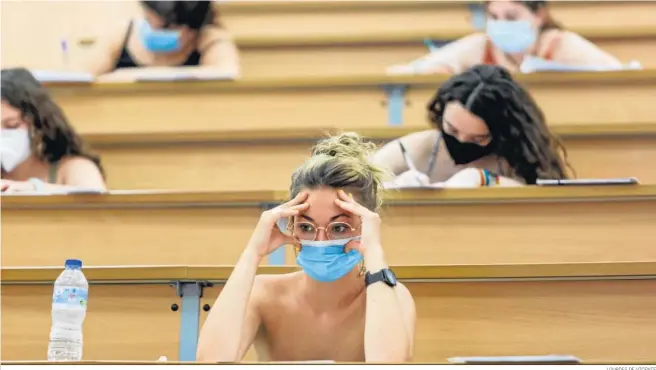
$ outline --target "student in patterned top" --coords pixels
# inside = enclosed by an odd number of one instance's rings
[[[30,72],[22,68],[14,68],[1,70],[2,126],[0,131],[1,145],[1,191],[5,193],[26,192],[52,192],[74,190],[78,189],[104,191],[106,187],[102,167],[98,156],[89,151],[83,141],[70,124],[62,111]]]
[[[531,56],[561,64],[582,67],[621,68],[621,62],[576,33],[566,30],[550,16],[547,1],[521,1],[502,0],[484,2],[487,15],[486,32],[473,34],[454,41],[421,59],[419,63],[408,65],[399,65],[388,68],[388,74],[423,73],[448,73],[457,74],[477,64],[499,65],[512,72],[518,72],[525,57]]]
[[[240,72],[238,51],[230,35],[219,23],[217,11],[210,1],[140,1],[139,13],[127,24],[122,24],[97,43],[87,69],[97,76],[102,75],[98,81],[132,81],[141,76],[147,76],[149,72],[160,75],[178,68],[184,68],[192,74],[196,74],[200,77],[206,74],[224,73],[228,75],[237,76]]]

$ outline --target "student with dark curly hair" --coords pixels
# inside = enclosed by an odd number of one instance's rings
[[[622,65],[620,61],[576,33],[567,30],[551,17],[547,1],[524,1],[499,0],[485,2],[486,18],[486,31],[472,34],[448,44],[431,53],[416,63],[389,67],[388,73],[393,74],[416,73],[459,73],[475,65],[484,64],[501,66],[513,72],[517,72],[527,56],[555,63],[577,67],[620,68]]]
[[[21,68],[14,68],[1,70],[2,127],[0,131],[1,143],[0,147],[1,155],[0,159],[2,170],[2,192],[38,191],[58,191],[76,188],[99,190],[105,190],[104,173],[98,156],[90,152],[81,139],[69,123],[64,114],[46,91],[28,70]]]
[[[516,186],[524,184],[535,184],[537,179],[567,179],[566,152],[560,141],[550,132],[542,112],[528,92],[514,80],[506,70],[497,66],[480,65],[452,77],[440,86],[435,96],[428,104],[429,118],[435,129],[411,134],[387,144],[375,155],[374,160],[398,176],[391,185],[427,184],[444,182],[446,186],[461,187],[498,186]],[[417,170],[412,170],[409,161],[415,163]]]
[[[127,25],[122,24],[94,45],[94,52],[88,64],[88,70],[96,76],[118,71],[98,79],[100,81],[131,81],[150,72],[160,74],[172,68],[185,68],[191,73],[224,73],[237,76],[240,72],[238,51],[230,35],[219,23],[217,10],[210,1],[140,1],[139,13]]]

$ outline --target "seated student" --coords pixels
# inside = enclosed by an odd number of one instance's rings
[[[396,281],[385,260],[380,233],[380,218],[375,212],[381,202],[381,171],[370,164],[367,158],[374,144],[364,142],[357,134],[346,133],[319,142],[311,156],[292,176],[290,190],[291,201],[263,213],[246,247],[208,317],[199,336],[197,359],[201,361],[240,361],[253,343],[260,361],[293,361],[330,360],[346,362],[408,362],[412,357],[416,314],[413,298],[406,287]],[[256,268],[264,257],[284,244],[297,245],[297,262],[303,271],[278,275],[256,275]],[[281,220],[288,220],[287,231],[281,232],[276,225]]]
[[[115,73],[98,78],[99,81],[131,81],[150,72],[160,74],[167,71],[172,71],[172,67],[184,67],[188,72],[200,75],[222,73],[238,75],[240,69],[237,49],[228,32],[218,24],[218,17],[211,1],[140,1],[141,13],[127,24],[121,24],[119,28],[95,45],[95,52],[90,60],[88,70],[97,76],[117,70]]]
[[[392,181],[391,186],[423,185],[440,183],[448,187],[519,186],[526,184],[535,184],[537,179],[562,179],[567,177],[564,159],[566,152],[559,140],[550,132],[542,112],[528,92],[515,82],[507,71],[497,66],[480,65],[452,77],[442,84],[428,106],[430,119],[435,129],[414,133],[388,143],[374,155],[373,161],[399,176]],[[412,170],[412,165],[416,165],[417,172]]]
[[[1,70],[2,126],[0,132],[1,142],[0,146],[2,174],[2,192],[41,191],[60,191],[78,188],[91,189],[102,191],[106,189],[99,157],[89,152],[82,140],[69,123],[61,110],[46,91],[27,69],[20,68]]]
[[[579,35],[570,31],[565,30],[550,16],[547,1],[521,1],[501,0],[499,1],[485,1],[487,15],[486,33],[476,33],[450,43],[421,59],[417,68],[413,66],[418,64],[393,66],[387,69],[389,74],[416,73],[459,73],[475,65],[482,64],[499,65],[513,72],[519,71],[524,58],[528,55],[567,65],[583,67],[618,68],[622,66],[621,62]],[[595,8],[591,3],[591,11]]]

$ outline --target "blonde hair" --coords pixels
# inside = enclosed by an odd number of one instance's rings
[[[371,164],[369,160],[370,155],[376,150],[376,145],[364,139],[356,133],[347,132],[321,139],[313,148],[311,157],[302,164],[292,175],[290,190],[290,195],[293,199],[302,189],[314,189],[324,187],[343,189],[348,189],[362,205],[373,211],[379,208],[382,204],[383,179],[386,175],[385,171]]]

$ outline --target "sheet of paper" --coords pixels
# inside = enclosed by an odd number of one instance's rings
[[[581,361],[577,357],[570,355],[545,355],[541,356],[509,356],[487,357],[455,357],[447,359],[450,363],[459,364],[488,363],[539,363],[560,362],[577,363]]]
[[[399,185],[389,182],[388,183],[384,183],[384,188],[387,189],[394,189],[401,190],[406,189],[410,190],[425,189],[443,189],[444,187],[443,183],[438,183],[426,185]]]
[[[31,72],[38,81],[43,82],[88,82],[90,83],[94,81],[94,78],[92,74],[86,72],[64,71],[35,70],[31,70]]]
[[[51,190],[42,192],[30,191],[23,191],[15,193],[1,193],[2,196],[40,196],[63,195],[68,195],[91,194],[95,194],[97,195],[106,193],[95,189],[73,189],[71,190]]]
[[[179,71],[167,71],[159,73],[148,72],[143,75],[136,78],[136,82],[155,82],[162,81],[160,82],[181,81],[215,81],[222,80],[231,81],[236,79],[237,75],[226,73],[210,73],[212,72],[194,73],[182,69]]]
[[[638,61],[633,61],[629,64],[618,67],[586,66],[573,66],[532,56],[526,56],[523,61],[520,67],[520,72],[525,73],[539,72],[541,71],[545,72],[550,71],[555,72],[559,71],[566,72],[599,72],[610,71],[643,69]]]

